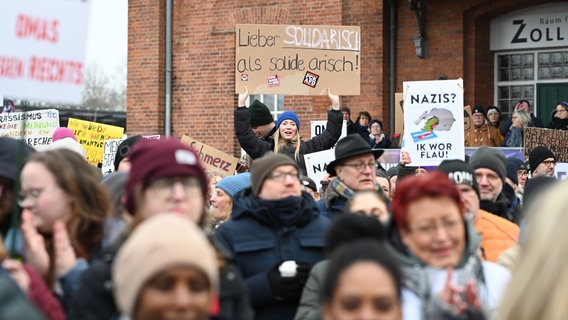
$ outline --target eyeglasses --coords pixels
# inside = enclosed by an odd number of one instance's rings
[[[19,191],[18,196],[18,205],[23,208],[26,203],[35,204],[37,200],[41,197],[41,195],[52,191],[59,187],[56,186],[52,186],[47,188],[41,189],[35,188],[28,191],[22,191],[24,190]],[[31,203],[29,202],[32,201]]]
[[[381,127],[377,125],[376,126],[374,125],[370,127],[372,128],[370,129],[380,129]]]
[[[519,170],[518,172],[517,170],[517,174],[520,178],[520,176],[527,176],[527,174],[528,174],[526,170]]]
[[[564,109],[557,109],[556,111],[557,113],[562,112],[568,112],[568,110],[567,110],[563,108]]]
[[[427,237],[434,237],[436,233],[440,227],[447,233],[452,233],[457,230],[461,223],[463,223],[463,220],[457,219],[451,219],[449,220],[445,220],[440,223],[432,223],[419,226],[413,228],[409,228],[411,232],[414,232],[422,236]]]
[[[366,167],[368,167],[372,169],[376,169],[376,165],[375,161],[370,161],[366,163],[365,162],[357,163],[350,163],[352,164],[345,163],[340,166],[346,166],[351,167],[360,172],[364,171]]]
[[[146,185],[146,189],[152,190],[153,192],[171,193],[176,185],[181,185],[186,193],[187,192],[193,189],[201,189],[201,185],[198,179],[194,177],[172,177],[170,178],[162,178],[151,181]]]
[[[548,167],[555,166],[556,161],[554,160],[546,160],[541,162],[543,163],[543,164]]]
[[[277,182],[285,182],[288,176],[294,180],[299,180],[299,172],[294,170],[292,171],[287,172],[281,171],[274,171],[270,173],[266,178]]]

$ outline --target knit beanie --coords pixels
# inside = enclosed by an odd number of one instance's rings
[[[284,112],[278,117],[278,119],[276,127],[279,128],[281,124],[284,120],[293,120],[296,124],[298,131],[300,130],[300,124],[299,120],[297,116],[293,111],[289,110]]]
[[[453,160],[443,160],[440,164],[435,170],[443,172],[447,174],[449,179],[457,185],[461,184],[471,186],[475,191],[480,198],[479,186],[476,179],[474,170],[465,162],[461,160],[455,159]]]
[[[249,107],[250,123],[251,127],[269,124],[274,122],[274,119],[272,115],[266,105],[261,102],[255,99]]]
[[[207,175],[201,164],[197,153],[188,145],[175,138],[168,138],[164,139],[140,139],[134,146],[129,156],[131,164],[131,168],[126,186],[126,208],[130,214],[135,214],[136,210],[136,206],[134,196],[134,191],[136,186],[145,182],[161,178],[174,177],[196,177],[200,181],[203,194],[205,198],[207,191]]]
[[[218,284],[218,268],[216,256],[214,250],[202,231],[188,219],[171,213],[162,213],[146,219],[134,230],[119,250],[112,266],[112,276],[114,283],[114,293],[119,311],[128,316],[134,315],[136,305],[142,289],[147,282],[159,273],[178,266],[191,266],[203,271],[209,280],[213,292],[217,292]]]
[[[27,156],[35,151],[34,149],[25,143],[23,141],[8,137],[0,137],[0,176],[15,181],[19,175]]]
[[[511,158],[507,158],[507,177],[512,180],[514,184],[518,184],[518,174],[517,174],[519,170],[526,170],[526,166],[524,162],[524,161],[515,157],[509,157]]]
[[[490,106],[489,108],[488,106],[487,112],[487,116],[493,113],[496,113],[501,114],[501,112],[498,107],[494,106]]]
[[[127,157],[130,153],[135,142],[139,140],[143,136],[139,135],[135,135],[135,136],[130,137],[122,141],[117,148],[117,149],[114,160],[114,171],[117,171],[119,165],[123,158]]]
[[[505,155],[498,149],[486,146],[482,146],[470,157],[469,162],[470,166],[475,170],[479,168],[484,168],[489,169],[493,171],[498,174],[503,182],[505,181],[506,173],[507,172],[506,167],[507,163]]]
[[[272,152],[268,152],[263,156],[254,160],[251,167],[250,171],[251,175],[250,175],[252,190],[255,196],[259,194],[264,181],[269,174],[276,168],[280,166],[287,165],[293,165],[298,171],[299,169],[297,163],[293,159],[288,156],[281,154],[277,154]]]
[[[552,159],[556,160],[556,158],[554,154],[547,148],[543,146],[539,146],[535,148],[529,153],[529,164],[530,168],[529,169],[531,172],[535,170],[538,166],[541,163],[545,160],[549,158],[554,158]]]
[[[67,137],[71,138],[76,141],[77,141],[77,139],[73,131],[70,129],[66,127],[60,127],[56,129],[55,129],[52,134],[52,142],[55,142],[59,140]]]
[[[239,174],[225,177],[218,182],[215,187],[223,190],[230,196],[233,201],[235,200],[235,196],[238,192],[247,188],[251,186],[250,172],[246,172]]]
[[[82,145],[76,140],[72,137],[64,137],[53,142],[49,145],[47,149],[50,150],[67,149],[75,152],[80,155],[83,159],[86,159],[86,152]]]
[[[383,124],[380,120],[376,119],[373,119],[369,124],[369,129],[374,123],[378,123],[382,131],[383,129]]]
[[[397,176],[398,172],[398,166],[394,166],[390,168],[386,171],[387,176],[389,179],[393,177],[393,176]]]

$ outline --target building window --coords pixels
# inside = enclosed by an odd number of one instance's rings
[[[564,79],[568,79],[568,51],[560,52],[544,52],[538,54],[538,76],[539,80]]]
[[[496,66],[496,90],[495,94],[496,98],[496,104],[501,110],[504,115],[511,116],[517,102],[522,99],[528,100],[531,106],[535,107],[536,95],[536,83],[550,83],[565,82],[568,80],[568,51],[536,51],[533,52],[497,53],[495,62]],[[536,111],[536,107],[530,111]]]
[[[263,103],[267,106],[271,113],[274,119],[276,120],[280,114],[284,112],[284,95],[277,95],[261,94],[256,95],[249,95],[249,101],[248,105],[254,101],[255,99]]]

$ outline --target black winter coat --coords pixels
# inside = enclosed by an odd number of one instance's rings
[[[303,175],[307,175],[304,159],[305,154],[326,150],[332,148],[338,140],[341,134],[343,120],[342,113],[337,110],[330,110],[328,113],[328,119],[326,129],[319,135],[309,140],[300,142],[299,159],[295,159],[295,146],[291,143],[280,150],[280,153],[285,154],[296,160]],[[234,122],[235,132],[240,145],[251,158],[254,159],[261,157],[267,152],[274,150],[274,140],[270,139],[266,141],[256,136],[250,126],[250,116],[248,108],[244,107],[237,107],[234,112]]]
[[[126,237],[122,237],[114,246],[97,258],[92,261],[89,268],[82,274],[79,288],[70,304],[68,314],[68,319],[79,319],[86,320],[107,319],[112,320],[120,318],[120,313],[117,308],[113,295],[112,264],[120,246],[126,241]],[[221,306],[220,317],[211,319],[236,319],[251,320],[255,318],[248,297],[240,271],[233,263],[227,263],[225,267],[219,271],[220,279],[219,301]],[[213,239],[215,248],[225,254],[225,250],[220,249],[219,244]]]

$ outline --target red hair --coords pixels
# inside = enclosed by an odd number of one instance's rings
[[[405,177],[399,184],[398,182],[392,204],[392,215],[398,231],[408,227],[407,212],[408,208],[413,202],[425,197],[432,198],[446,197],[455,202],[458,207],[461,214],[463,215],[465,210],[464,205],[461,199],[461,195],[455,184],[443,173],[434,171],[423,175]]]

